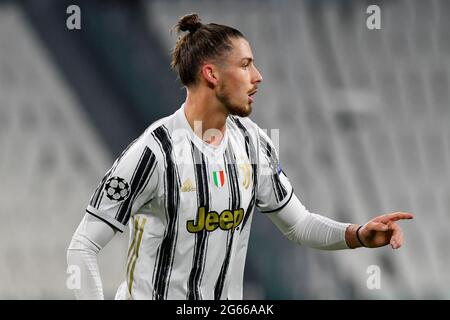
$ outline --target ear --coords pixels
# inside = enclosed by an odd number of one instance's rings
[[[208,84],[215,86],[218,84],[218,71],[216,67],[212,64],[204,64],[201,69],[201,74]]]

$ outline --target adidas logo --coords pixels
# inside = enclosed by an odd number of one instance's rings
[[[191,192],[196,190],[196,189],[193,184],[190,178],[188,178],[183,184],[181,190],[181,192]]]

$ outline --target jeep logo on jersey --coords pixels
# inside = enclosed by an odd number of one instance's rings
[[[108,179],[105,185],[106,194],[109,199],[113,201],[117,201],[119,202],[124,200],[129,196],[130,190],[129,184],[122,178],[115,176],[117,177],[112,177]]]
[[[213,180],[216,187],[222,187],[224,184],[224,178],[225,180],[224,171],[222,170],[218,171],[213,171]]]
[[[244,215],[244,209],[241,208],[233,211],[225,210],[220,214],[214,211],[210,211],[205,216],[205,207],[198,208],[197,220],[197,224],[195,224],[195,220],[188,220],[186,224],[188,232],[192,233],[196,233],[201,231],[204,229],[209,232],[211,232],[219,228],[225,231],[232,230],[234,231],[241,223],[243,219]]]

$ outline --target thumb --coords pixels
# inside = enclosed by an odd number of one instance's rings
[[[368,231],[387,231],[389,227],[385,224],[378,222],[369,222],[366,227]]]

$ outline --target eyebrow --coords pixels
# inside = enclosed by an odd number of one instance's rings
[[[241,62],[244,62],[246,59],[248,63],[253,62],[254,62],[254,59],[250,57],[246,57],[242,59],[241,58]]]

